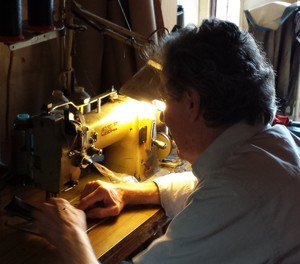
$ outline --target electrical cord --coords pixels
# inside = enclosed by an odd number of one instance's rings
[[[13,61],[13,51],[10,51],[10,55],[8,69],[6,87],[6,101],[5,118],[5,139],[8,140],[9,138],[9,120],[10,122],[9,118],[10,100],[11,81],[11,77]]]

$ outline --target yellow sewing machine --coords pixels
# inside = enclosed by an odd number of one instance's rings
[[[80,105],[70,98],[67,102],[47,106],[43,113],[29,118],[30,127],[27,132],[31,141],[29,149],[29,167],[30,181],[37,187],[51,194],[55,195],[76,185],[79,179],[81,171],[93,164],[102,164],[114,172],[131,175],[141,182],[157,171],[159,162],[171,152],[172,144],[166,127],[160,123],[159,119],[161,112],[151,103],[154,98],[160,98],[157,93],[160,80],[157,74],[157,68],[148,63],[136,73],[134,77],[121,87],[120,94],[113,90],[92,98]],[[65,2],[66,20],[73,21],[73,15],[77,16],[84,21],[99,25],[100,31],[138,49],[142,48],[144,44],[150,42],[147,38],[95,15],[84,9],[75,1],[71,0]],[[61,80],[65,80],[66,87],[62,84],[70,94],[73,75],[71,71],[64,70],[72,68],[71,58],[63,59],[63,67]],[[65,54],[69,54],[72,46],[72,31],[67,26],[64,40]],[[88,108],[92,111],[83,111]],[[158,131],[159,126],[164,128]],[[147,99],[147,103],[142,101]]]
[[[55,195],[75,185],[79,179],[81,170],[96,162],[101,162],[104,166],[113,171],[134,176],[141,182],[158,170],[158,149],[165,149],[170,142],[157,139],[157,127],[160,111],[152,104],[136,100],[124,95],[120,95],[115,91],[110,91],[91,99],[88,104],[94,106],[90,112],[83,114],[81,110],[85,105],[76,106],[72,101],[51,107],[45,113],[31,118],[32,126],[33,150],[32,178],[35,186]]]

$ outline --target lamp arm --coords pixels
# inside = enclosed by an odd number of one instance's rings
[[[74,15],[85,21],[91,25],[97,30],[116,39],[134,47],[138,49],[142,47],[146,44],[150,42],[149,40],[142,35],[135,32],[129,30],[123,27],[111,22],[92,13],[82,8],[81,5],[74,0],[71,0],[71,10]],[[100,29],[97,25],[101,25]]]

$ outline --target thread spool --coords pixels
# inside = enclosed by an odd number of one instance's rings
[[[10,42],[19,41],[24,39],[24,37],[22,33],[22,0],[1,0],[0,3],[0,41],[3,42]]]
[[[63,91],[59,90],[53,90],[52,93],[50,100],[50,104],[51,103],[53,107],[62,104],[69,102],[68,98],[65,97]],[[62,110],[65,110],[69,108],[68,104],[63,106],[58,108],[58,109],[54,111],[58,113],[63,113],[64,111]]]
[[[91,111],[91,107],[90,104],[88,104],[90,101],[90,95],[85,91],[84,87],[80,86],[76,86],[74,87],[74,91],[71,95],[71,100],[74,104],[79,105],[86,104],[88,105],[86,105],[81,109],[81,113],[85,114],[90,112]]]
[[[53,23],[53,11],[54,7],[53,0],[28,0],[28,20],[29,30],[39,32],[54,30],[55,28],[54,24]]]
[[[52,92],[51,99],[51,103],[54,103],[52,104],[57,105],[69,102],[69,101],[64,95],[63,91],[59,90],[53,90]],[[68,105],[66,105],[65,108],[68,108]]]

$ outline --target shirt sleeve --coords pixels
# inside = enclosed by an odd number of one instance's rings
[[[181,211],[182,211],[185,206],[188,196],[192,193],[196,186],[198,182],[198,180],[191,171],[186,172],[176,173],[167,174],[169,175],[156,178],[154,181],[157,185],[160,193],[161,204],[165,211],[167,216],[171,218],[175,216]]]

